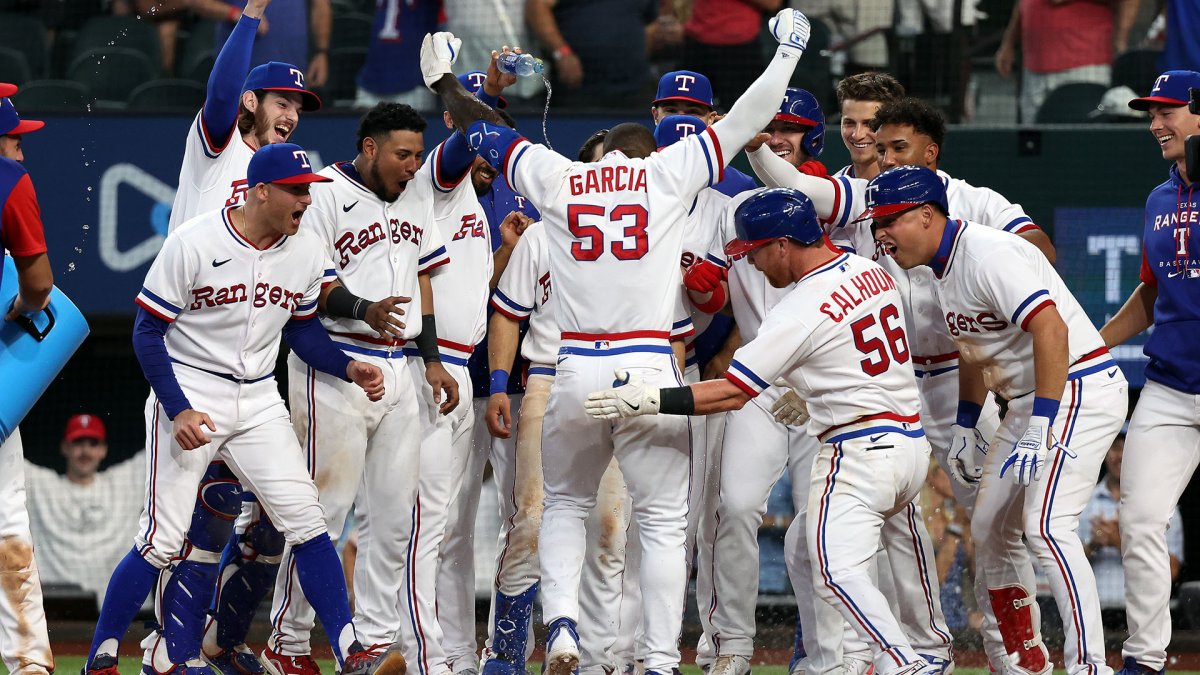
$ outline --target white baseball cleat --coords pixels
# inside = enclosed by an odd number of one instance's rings
[[[710,675],[749,675],[751,671],[749,659],[747,656],[737,655],[723,655],[717,657],[710,671]]]
[[[579,642],[575,621],[564,617],[554,620],[550,625],[547,639],[546,656],[546,675],[573,675],[577,670],[580,657]]]

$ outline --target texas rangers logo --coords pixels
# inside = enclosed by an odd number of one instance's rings
[[[879,186],[874,184],[871,184],[867,186],[865,193],[865,201],[868,206],[874,206]]]
[[[486,77],[485,73],[479,72],[475,73],[472,73],[467,76],[472,88],[477,90],[482,88]]]
[[[293,76],[295,84],[298,88],[305,89],[304,77],[303,72],[295,68],[290,68],[289,73]]]
[[[307,154],[304,150],[297,150],[292,153],[293,157],[299,160],[301,168],[310,169],[311,167],[308,159]]]
[[[696,126],[694,123],[682,122],[678,122],[675,126],[676,131],[681,139],[696,133]]]
[[[1169,74],[1161,74],[1156,80],[1151,93],[1153,94],[1157,94],[1164,83],[1165,84],[1169,79]]]
[[[516,203],[519,210],[524,211],[526,207],[525,204],[527,200],[522,195],[514,194],[514,199]]]
[[[682,92],[686,92],[690,91],[690,85],[694,83],[696,79],[695,76],[684,74],[679,74],[674,77],[675,83],[676,81],[678,91]]]

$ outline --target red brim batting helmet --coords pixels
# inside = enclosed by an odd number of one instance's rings
[[[815,96],[806,90],[795,88],[788,88],[783,103],[773,119],[779,121],[809,127],[802,138],[801,145],[805,152],[812,158],[818,158],[823,151],[825,131],[825,120],[823,112]]]
[[[726,245],[724,251],[729,256],[734,257],[743,255],[778,238],[786,237],[805,245],[810,245],[820,240],[824,234],[816,215],[814,206],[809,198],[799,191],[789,188],[772,188],[763,190],[746,199],[735,211],[734,216],[737,238]]]
[[[949,214],[945,183],[935,172],[925,167],[911,166],[894,167],[878,175],[868,183],[866,190],[866,210],[854,221],[857,222],[892,216],[927,203],[933,203],[939,206],[944,214]]]

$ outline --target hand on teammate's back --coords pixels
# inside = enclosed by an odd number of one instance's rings
[[[365,322],[381,337],[391,336],[397,339],[403,339],[402,332],[406,324],[398,318],[406,314],[400,306],[410,302],[412,298],[401,296],[391,296],[375,302],[368,306]]]
[[[347,367],[347,377],[365,391],[369,400],[378,401],[383,398],[385,391],[383,373],[377,366],[359,361],[351,361]]]
[[[210,442],[209,436],[203,431],[202,427],[207,427],[210,432],[216,432],[216,426],[209,415],[189,408],[176,415],[172,422],[172,436],[183,450],[194,450]]]

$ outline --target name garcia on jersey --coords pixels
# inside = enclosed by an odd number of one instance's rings
[[[646,192],[646,177],[644,168],[618,165],[601,166],[596,169],[573,175],[569,177],[569,187],[572,197],[590,193],[608,193],[622,191],[631,191]]]

